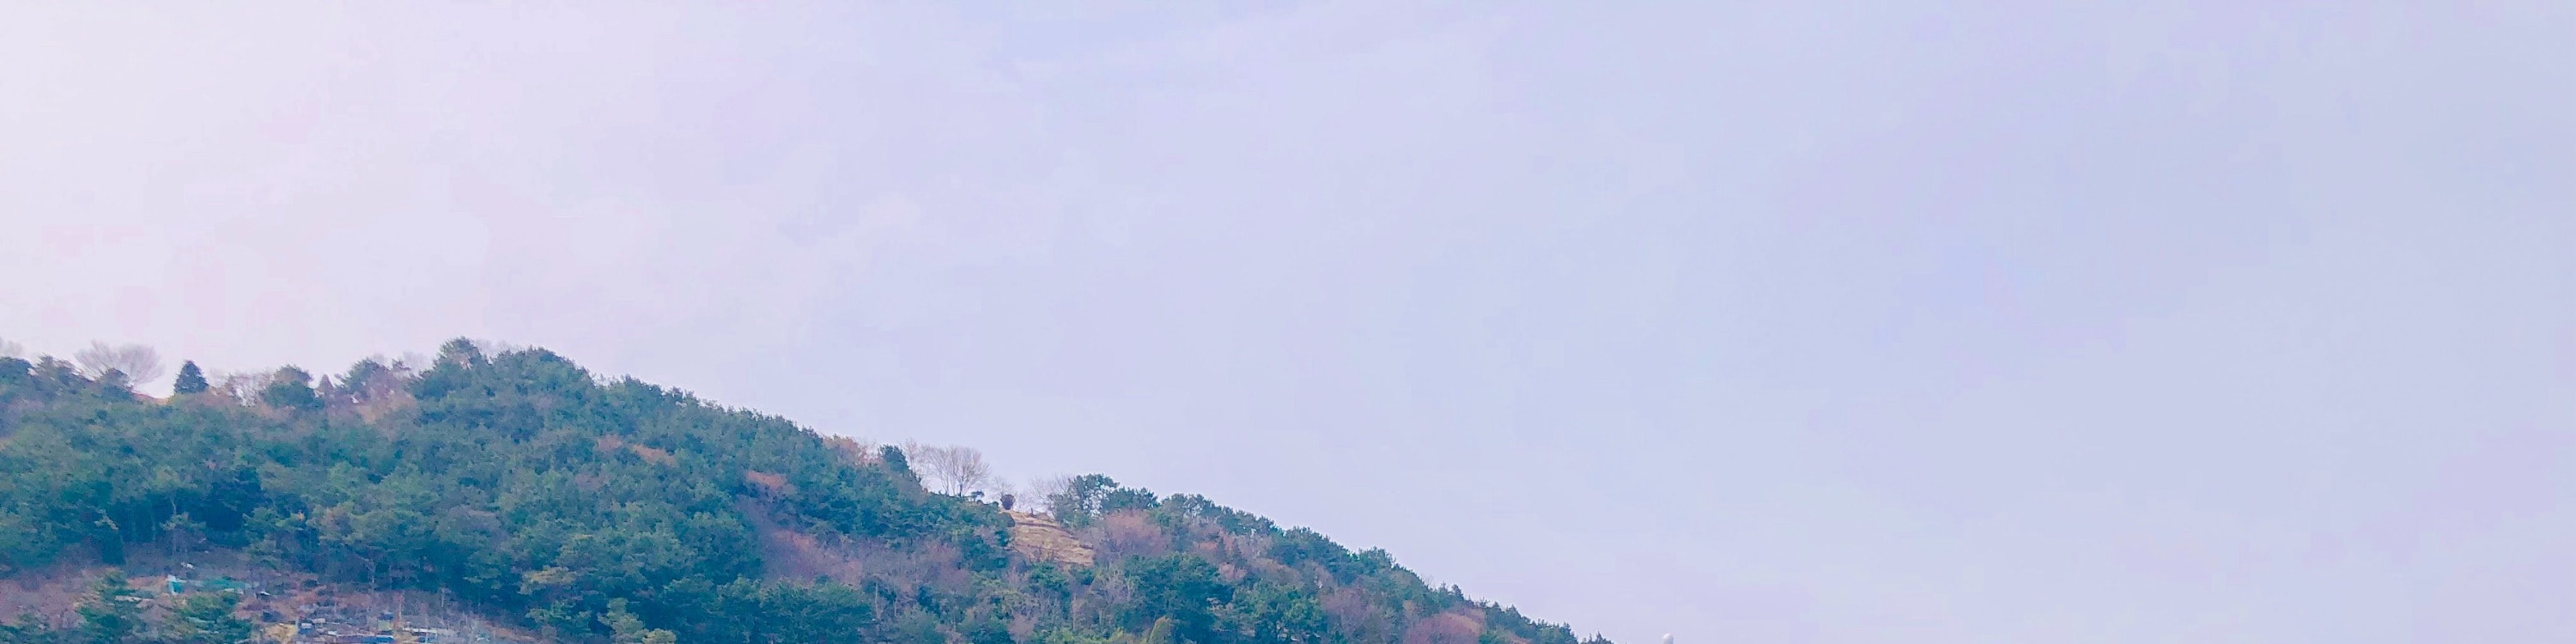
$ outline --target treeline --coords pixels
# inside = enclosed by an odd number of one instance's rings
[[[142,553],[232,552],[254,564],[366,588],[438,591],[561,640],[609,642],[885,642],[930,643],[1577,642],[1571,632],[1424,582],[1381,551],[1352,552],[1308,530],[1291,530],[1188,494],[1162,497],[1096,475],[1075,478],[1043,500],[1049,511],[1102,550],[1097,568],[1025,560],[1009,551],[1009,521],[995,505],[926,489],[902,448],[861,449],[770,416],[711,405],[688,394],[628,379],[603,379],[542,348],[491,353],[458,339],[423,366],[371,359],[322,378],[292,367],[218,387],[184,364],[170,400],[138,395],[120,374],[53,359],[0,358],[0,576],[80,562],[118,565]],[[89,626],[21,621],[0,634],[67,633]],[[137,627],[132,638],[168,636],[185,628]]]

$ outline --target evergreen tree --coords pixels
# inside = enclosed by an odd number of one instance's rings
[[[179,395],[203,393],[209,390],[210,386],[200,368],[192,361],[185,361],[175,376],[173,387],[173,394]]]
[[[485,363],[486,357],[475,343],[467,338],[459,337],[448,341],[442,345],[436,359],[439,364],[462,366],[478,366]]]
[[[673,644],[677,637],[672,631],[648,628],[641,620],[628,610],[629,601],[621,598],[608,601],[608,612],[598,619],[611,629],[611,641],[615,644]]]
[[[231,592],[199,592],[189,594],[172,608],[168,628],[170,635],[169,641],[175,644],[236,644],[250,638],[254,631],[253,623],[234,615],[240,600],[239,594]]]
[[[1167,622],[1176,639],[1199,642],[1215,641],[1215,616],[1212,609],[1230,602],[1233,589],[1222,580],[1217,567],[1193,552],[1139,558],[1128,563],[1126,574],[1138,595],[1125,607],[1130,623],[1162,628]]]
[[[317,410],[323,408],[323,400],[312,386],[312,378],[309,373],[293,366],[277,369],[268,385],[259,392],[260,402],[268,406],[287,409]]]
[[[128,577],[123,571],[112,569],[93,582],[91,596],[75,609],[81,619],[79,638],[89,644],[126,644],[140,641],[144,624],[140,602],[144,595],[128,586]]]
[[[896,446],[888,445],[880,448],[880,459],[887,467],[896,472],[910,474],[911,470],[907,455]]]

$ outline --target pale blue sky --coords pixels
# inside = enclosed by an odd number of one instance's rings
[[[1170,10],[1152,4],[502,7],[281,4],[139,13],[114,6],[19,6],[0,31],[0,336],[63,355],[93,339],[151,344],[218,369],[340,365],[465,334],[550,346],[602,371],[634,374],[841,433],[977,445],[1015,476],[1097,471],[1163,492],[1191,492],[1394,554],[1433,579],[1631,643],[1675,632],[1683,642],[2562,642],[2576,639],[2576,5],[2559,2],[2028,4],[1349,3]]]

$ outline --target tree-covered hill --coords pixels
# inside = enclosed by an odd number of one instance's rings
[[[1099,555],[1094,566],[1031,559],[1010,547],[1012,518],[980,499],[928,491],[904,452],[819,435],[783,419],[709,404],[689,394],[628,379],[603,379],[546,350],[486,351],[459,339],[423,368],[372,359],[322,379],[293,368],[214,387],[190,364],[167,401],[136,394],[115,371],[88,376],[66,361],[0,358],[0,575],[35,576],[150,559],[233,557],[249,568],[299,574],[358,589],[434,592],[556,640],[583,642],[1199,642],[1577,642],[1571,631],[1424,582],[1380,550],[1353,551],[1309,530],[1288,529],[1192,495],[1161,496],[1096,475],[1076,478],[1043,505]],[[239,630],[209,626],[244,598],[197,593],[140,613],[108,583],[72,617],[27,616],[0,630],[0,642],[225,641]]]

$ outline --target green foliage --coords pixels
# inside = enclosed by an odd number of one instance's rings
[[[240,596],[232,592],[198,592],[185,595],[171,611],[166,630],[170,632],[165,641],[175,644],[235,644],[247,640],[254,631],[254,624],[233,614],[240,603]]]
[[[1139,559],[1127,563],[1127,574],[1134,586],[1137,597],[1126,609],[1126,620],[1132,625],[1145,626],[1168,620],[1175,637],[1194,642],[1213,642],[1216,625],[1215,609],[1232,598],[1233,589],[1218,578],[1218,568],[1198,555],[1187,552]]]
[[[59,644],[70,641],[69,635],[53,628],[39,616],[28,612],[4,624],[0,624],[0,644]]]
[[[274,372],[270,381],[258,394],[260,403],[277,408],[303,410],[319,410],[323,405],[323,400],[313,387],[311,374],[299,368],[288,365]]]
[[[1228,631],[1240,634],[1246,642],[1326,642],[1328,634],[1326,619],[1318,600],[1310,591],[1297,586],[1275,582],[1257,584],[1234,593],[1233,602],[1220,615]]]
[[[1072,478],[1065,489],[1046,499],[1050,513],[1069,526],[1080,527],[1088,525],[1099,516],[1125,510],[1149,510],[1160,504],[1158,498],[1151,491],[1123,487],[1109,477],[1099,474],[1087,474]]]
[[[91,644],[123,644],[139,641],[145,624],[140,603],[144,594],[127,586],[128,578],[122,571],[111,571],[92,582],[91,595],[76,608],[80,623],[77,635],[80,640]]]
[[[610,640],[615,644],[669,644],[676,641],[676,634],[668,630],[647,628],[642,620],[627,610],[630,601],[621,598],[610,600],[608,612],[600,617],[600,621],[610,629]]]
[[[1080,527],[1088,524],[1099,513],[1101,499],[1109,490],[1117,487],[1116,482],[1105,475],[1087,474],[1070,479],[1065,489],[1054,494],[1045,499],[1050,514],[1069,526]]]
[[[1174,619],[1166,617],[1157,619],[1145,630],[1143,635],[1137,639],[1141,644],[1180,644],[1186,641],[1178,634],[1179,628]]]
[[[1271,534],[1279,531],[1276,525],[1268,519],[1217,504],[1201,496],[1186,494],[1176,494],[1161,501],[1160,505],[1169,509],[1167,515],[1176,519],[1202,519],[1211,522],[1228,533],[1238,535]]]
[[[908,458],[902,450],[895,446],[887,445],[880,448],[880,461],[888,468],[896,472],[906,475],[913,475]]]
[[[207,392],[210,386],[201,369],[192,361],[184,361],[174,379],[173,389],[174,395],[194,394]]]
[[[1006,623],[995,617],[988,617],[978,621],[964,629],[965,638],[969,644],[1017,644],[1016,640],[1010,632]]]
[[[368,588],[437,590],[565,641],[618,643],[863,641],[1000,644],[1391,642],[1413,623],[1453,610],[1483,610],[1490,631],[1541,644],[1574,644],[1570,631],[1428,586],[1380,550],[1354,552],[1306,529],[1290,529],[1194,495],[1159,496],[1094,473],[1044,501],[1058,519],[1093,539],[1106,529],[1150,532],[1147,553],[1129,549],[1087,568],[1029,561],[1011,554],[1006,520],[994,506],[924,490],[898,448],[867,455],[835,450],[818,434],[778,418],[711,405],[688,394],[627,379],[605,381],[544,349],[489,353],[468,340],[449,341],[424,372],[399,363],[359,362],[333,384],[291,367],[280,370],[250,408],[208,398],[140,399],[117,382],[88,379],[62,361],[0,358],[0,576],[65,560],[119,563],[131,545],[179,554],[206,548],[235,549],[262,564]],[[232,616],[231,595],[193,592],[150,624],[120,580],[97,586],[71,629],[25,620],[0,627],[0,642],[127,642],[148,634],[178,642],[238,641],[249,625]],[[784,529],[823,551],[865,553],[857,573],[792,572],[772,560]]]

